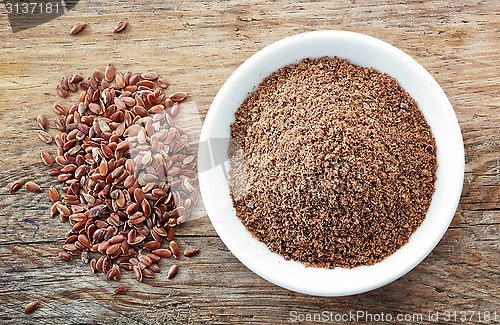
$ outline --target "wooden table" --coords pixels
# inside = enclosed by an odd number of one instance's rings
[[[258,0],[246,1],[121,1],[109,3],[93,0],[82,0],[71,12],[38,27],[12,34],[5,12],[0,8],[0,187],[0,322],[59,324],[94,323],[143,324],[175,324],[224,323],[283,324],[301,320],[325,312],[325,316],[360,311],[376,314],[421,314],[427,324],[429,314],[438,314],[441,324],[448,311],[458,324],[463,311],[475,323],[488,312],[500,322],[499,224],[500,220],[500,73],[500,7],[496,1],[367,1],[300,1],[290,4]],[[232,255],[217,236],[201,206],[196,219],[180,228],[178,239],[181,245],[202,248],[198,257],[182,260],[179,274],[173,281],[166,280],[166,271],[153,281],[138,284],[128,272],[120,282],[130,288],[125,296],[112,296],[117,284],[95,275],[80,261],[64,262],[56,256],[69,225],[50,218],[48,195],[21,191],[14,195],[8,193],[9,184],[17,179],[37,181],[46,189],[54,183],[39,160],[39,151],[48,147],[37,139],[35,117],[40,114],[55,118],[51,108],[55,101],[68,105],[72,100],[55,97],[55,86],[61,76],[77,72],[87,75],[111,62],[121,71],[156,71],[170,81],[172,90],[184,90],[190,93],[191,105],[182,112],[179,123],[184,126],[195,144],[204,117],[215,94],[234,69],[253,53],[281,38],[302,32],[323,29],[340,29],[364,33],[385,40],[413,56],[435,77],[449,97],[460,122],[466,149],[466,172],[461,201],[452,223],[441,242],[423,262],[402,278],[378,290],[354,296],[333,298],[313,297],[285,290],[267,282],[251,272]],[[78,36],[67,35],[73,24],[81,20],[89,24]],[[33,300],[40,300],[40,308],[30,316],[23,313],[24,305]],[[116,22],[127,19],[130,25],[122,34],[111,34]]]

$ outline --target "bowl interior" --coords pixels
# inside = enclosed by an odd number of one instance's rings
[[[404,52],[382,41],[365,35],[342,31],[320,31],[296,35],[274,43],[253,55],[234,72],[217,94],[206,117],[200,139],[199,160],[199,177],[201,193],[208,214],[219,236],[235,256],[250,269],[269,281],[288,289],[313,295],[334,296],[356,294],[380,287],[402,276],[424,259],[441,239],[453,217],[459,200],[463,180],[464,166],[463,144],[459,126],[451,104],[438,84],[424,68]],[[229,142],[229,127],[234,118],[234,113],[249,93],[255,89],[264,78],[280,68],[305,58],[317,58],[326,55],[348,59],[352,63],[367,67],[373,67],[396,78],[400,84],[416,101],[431,128],[436,141],[438,166],[435,192],[425,220],[411,237],[409,242],[392,255],[377,264],[349,269],[340,268],[330,269],[306,267],[300,263],[286,260],[278,254],[270,252],[264,244],[253,238],[236,216],[229,193],[227,171],[229,167],[227,151]]]

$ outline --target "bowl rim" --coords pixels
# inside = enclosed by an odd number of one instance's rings
[[[276,56],[285,50],[317,42],[329,42],[341,44],[358,44],[397,58],[396,64],[409,68],[416,74],[421,82],[432,90],[431,95],[435,97],[446,125],[453,157],[447,158],[439,153],[443,146],[442,142],[438,146],[438,180],[435,185],[437,193],[438,182],[443,174],[450,184],[446,184],[446,201],[438,202],[434,195],[425,220],[411,237],[409,243],[382,261],[369,266],[363,266],[351,269],[336,268],[331,270],[304,266],[298,262],[285,260],[280,255],[270,252],[264,244],[252,237],[248,239],[235,224],[229,224],[235,220],[249,233],[230,207],[219,208],[213,197],[218,195],[213,189],[213,181],[218,179],[205,172],[199,172],[199,186],[207,213],[218,235],[233,254],[252,271],[268,281],[290,290],[307,294],[322,296],[341,296],[361,293],[381,287],[399,278],[417,266],[434,248],[441,239],[452,220],[458,205],[462,189],[465,165],[463,141],[458,121],[452,106],[445,93],[426,69],[406,53],[390,44],[370,36],[353,32],[334,30],[324,30],[303,33],[284,38],[265,47],[251,56],[236,69],[219,90],[212,103],[205,119],[200,137],[200,144],[209,142],[214,135],[229,130],[221,130],[220,121],[221,113],[227,119],[227,106],[236,109],[230,105],[240,81],[251,75],[261,80],[271,73],[255,73],[257,67],[267,64],[270,59],[279,60]],[[408,247],[431,213],[431,208],[441,213],[442,217],[430,225],[426,225],[426,230],[432,234],[425,241],[420,233],[418,239],[421,246],[418,250],[401,252],[404,248]],[[352,279],[356,276],[360,276],[360,281],[347,287],[341,283],[341,278]],[[309,276],[332,280],[323,285]],[[199,152],[198,161],[200,167],[205,153]],[[246,245],[255,245],[255,251],[250,253]],[[278,70],[271,65],[265,69],[272,72]],[[449,172],[442,169],[449,164],[453,168]],[[383,263],[393,267],[376,268]],[[372,273],[376,280],[366,279]],[[292,278],[285,273],[291,269]],[[221,214],[230,219],[221,220]],[[336,283],[339,287],[333,287],[330,282]],[[382,72],[387,72],[377,68],[374,63],[373,67]],[[228,195],[224,189],[220,195]],[[435,208],[436,204],[445,205]],[[297,264],[302,265],[303,273],[300,268]],[[265,260],[264,265],[258,260]],[[431,124],[433,135],[435,130]],[[290,64],[285,62],[282,66]]]

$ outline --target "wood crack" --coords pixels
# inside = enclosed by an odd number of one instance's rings
[[[477,224],[467,224],[451,226],[447,227],[450,229],[466,229],[469,227],[481,227],[496,226],[500,225],[499,223],[479,223]]]
[[[462,207],[462,210],[475,211],[492,211],[490,212],[496,211],[500,211],[500,207],[488,208],[470,208]]]
[[[53,240],[33,241],[12,241],[0,242],[0,248],[1,246],[20,245],[35,245],[50,244],[61,243],[65,240],[61,239],[56,239],[58,240]]]
[[[53,240],[31,241],[8,241],[0,242],[0,247],[2,246],[19,245],[32,245],[53,244],[60,243],[64,242],[64,239],[57,239]],[[218,236],[217,235],[189,234],[177,234],[176,237],[181,238],[218,238]]]

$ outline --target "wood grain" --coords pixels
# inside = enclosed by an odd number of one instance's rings
[[[17,33],[11,32],[6,14],[0,9],[0,164],[0,319],[3,323],[46,323],[65,324],[88,323],[121,324],[225,324],[229,323],[272,324],[292,323],[294,313],[348,312],[362,310],[372,313],[423,313],[425,323],[429,313],[452,311],[497,311],[497,324],[500,320],[499,226],[500,222],[500,112],[499,108],[500,6],[494,1],[372,1],[364,0],[273,2],[259,0],[243,1],[121,1],[108,3],[94,0],[81,0],[73,11],[38,27]],[[418,266],[399,280],[372,292],[349,297],[321,298],[291,292],[270,284],[247,269],[231,254],[217,236],[201,206],[196,219],[183,227],[178,234],[181,246],[202,248],[198,256],[180,261],[179,276],[168,281],[164,271],[157,280],[138,285],[128,273],[120,283],[130,287],[125,296],[112,296],[117,285],[92,274],[81,262],[63,262],[56,255],[68,226],[49,218],[48,193],[38,194],[21,191],[15,195],[8,194],[8,185],[17,179],[38,181],[46,190],[52,183],[39,159],[40,150],[47,147],[36,137],[36,115],[43,114],[54,120],[53,102],[70,103],[55,96],[55,86],[61,76],[77,72],[87,75],[111,62],[120,70],[136,72],[154,70],[170,82],[172,91],[181,90],[190,92],[190,105],[183,110],[178,123],[187,129],[192,143],[196,143],[203,119],[215,94],[234,69],[253,53],[276,40],[302,32],[322,29],[340,29],[360,32],[385,40],[411,55],[433,75],[448,95],[458,117],[466,148],[466,172],[461,201],[451,226],[434,251]],[[41,301],[39,309],[31,315],[24,315],[24,306],[35,298]],[[76,37],[68,34],[74,23],[81,20],[89,25]],[[124,19],[130,23],[127,29],[119,34],[111,33],[117,22]]]

